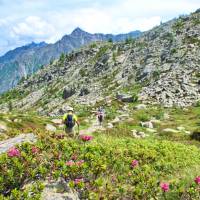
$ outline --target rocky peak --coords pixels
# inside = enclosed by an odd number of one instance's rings
[[[85,31],[78,27],[74,29],[70,35],[72,36],[81,37],[83,35],[88,34],[90,33],[85,32]]]

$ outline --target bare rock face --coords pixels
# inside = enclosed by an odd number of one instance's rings
[[[24,142],[29,142],[33,143],[36,142],[37,138],[36,137],[33,133],[28,133],[30,134],[22,134],[10,139],[6,140],[0,142],[0,154],[5,152],[12,147],[16,145],[20,144]]]

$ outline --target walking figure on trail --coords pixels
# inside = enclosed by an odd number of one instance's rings
[[[77,123],[78,129],[78,135],[79,133],[79,125],[80,125],[77,117],[74,113],[74,109],[71,107],[69,107],[67,108],[67,112],[68,113],[64,114],[63,118],[63,122],[65,125],[65,130],[66,134],[72,137],[76,136],[75,135],[74,127]]]
[[[102,125],[104,118],[104,111],[102,107],[99,107],[99,108],[97,112],[98,121],[100,126]]]

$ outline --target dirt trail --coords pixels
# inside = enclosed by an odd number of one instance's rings
[[[91,125],[88,129],[80,130],[79,134],[81,135],[86,134],[91,134],[98,130],[104,130],[106,129],[102,126],[100,126],[97,119],[93,119],[91,122]]]

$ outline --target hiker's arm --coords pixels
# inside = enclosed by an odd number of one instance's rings
[[[64,115],[62,121],[63,125],[64,124],[66,119],[66,115]]]
[[[76,123],[79,127],[80,126],[80,122],[77,120],[76,119]]]

